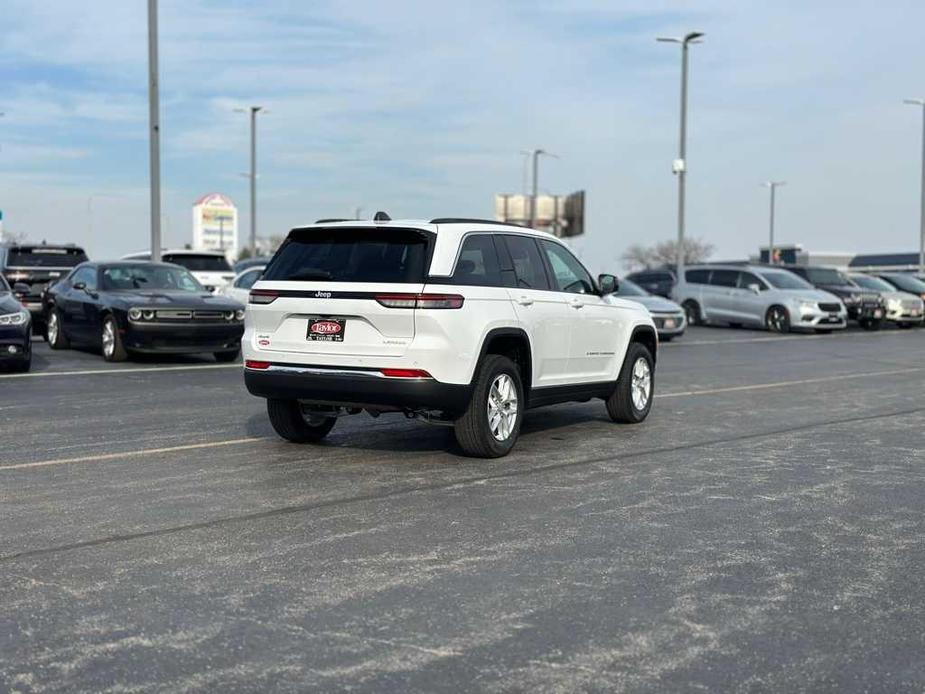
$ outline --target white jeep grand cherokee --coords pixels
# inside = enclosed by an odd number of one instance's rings
[[[611,419],[621,422],[643,422],[651,408],[657,345],[654,323],[645,307],[613,295],[617,279],[603,274],[595,281],[565,245],[551,235],[523,227],[479,220],[393,221],[380,212],[374,221],[325,221],[292,230],[250,293],[243,342],[246,387],[252,394],[266,398],[269,417],[278,435],[296,443],[322,440],[340,416],[366,411],[374,416],[389,411],[453,426],[458,443],[467,454],[483,457],[502,457],[514,447],[526,409],[563,402],[603,398]]]

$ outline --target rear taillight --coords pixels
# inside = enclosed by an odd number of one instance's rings
[[[385,307],[394,308],[448,309],[458,309],[462,307],[464,302],[464,297],[460,295],[442,294],[385,294],[376,296],[376,301]]]
[[[253,360],[245,360],[245,367],[251,369],[261,370],[265,370],[270,368],[271,364],[270,362]]]
[[[279,292],[272,290],[252,289],[249,294],[249,303],[254,304],[270,304],[279,296]]]
[[[384,368],[379,370],[384,376],[394,378],[433,378],[427,371],[416,369],[392,368]]]

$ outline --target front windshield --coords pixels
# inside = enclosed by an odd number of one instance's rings
[[[102,289],[111,291],[156,290],[167,290],[204,291],[203,288],[187,269],[166,265],[144,264],[112,266],[105,268],[102,275]]]
[[[811,285],[797,275],[786,271],[766,271],[759,273],[772,287],[779,289],[813,289]]]
[[[614,294],[618,296],[649,296],[649,293],[633,282],[623,278],[619,283],[618,289]]]
[[[852,275],[851,278],[854,283],[860,287],[866,289],[881,292],[891,292],[896,290],[888,283],[878,278],[865,275]]]
[[[904,291],[911,292],[917,294],[925,294],[925,283],[910,275],[898,274],[886,275],[886,279],[897,287]]]
[[[808,280],[813,283],[819,285],[850,285],[850,282],[846,276],[837,270],[830,268],[807,268],[806,271]]]

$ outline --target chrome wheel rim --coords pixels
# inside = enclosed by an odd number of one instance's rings
[[[489,428],[493,437],[498,441],[505,441],[511,436],[517,420],[518,410],[518,403],[517,390],[513,379],[507,374],[499,374],[493,381],[488,393],[487,414]]]
[[[111,357],[114,352],[115,338],[115,333],[112,321],[106,321],[103,326],[102,337],[102,346],[104,354],[108,357]]]
[[[646,359],[641,357],[636,360],[632,372],[631,392],[633,404],[637,411],[641,411],[645,409],[650,399],[652,382],[651,375],[651,369]]]
[[[780,309],[775,309],[771,311],[769,318],[769,326],[772,331],[777,332],[782,332],[785,319],[783,313]]]
[[[47,328],[48,339],[49,343],[55,343],[57,340],[58,327],[57,322],[58,322],[56,313],[53,313],[49,316]]]

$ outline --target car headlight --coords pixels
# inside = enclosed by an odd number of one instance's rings
[[[130,320],[136,321],[141,320],[142,316],[142,310],[138,308],[131,308],[128,312],[128,316]]]
[[[155,311],[153,310],[143,310],[142,315],[145,320],[153,320],[155,316]]]
[[[901,300],[896,298],[891,298],[886,300],[886,305],[889,310],[901,310],[902,306]]]
[[[805,300],[798,300],[797,303],[798,309],[803,312],[813,311],[817,310],[817,304],[815,301]]]
[[[22,311],[18,311],[14,313],[4,314],[0,315],[0,325],[6,325],[13,326],[25,324],[29,319],[30,313],[24,310]]]
[[[239,309],[235,311],[235,319],[239,321],[243,321],[245,317],[245,310],[243,309]]]
[[[235,317],[235,311],[225,311],[224,314],[224,318],[227,320],[233,320]]]

